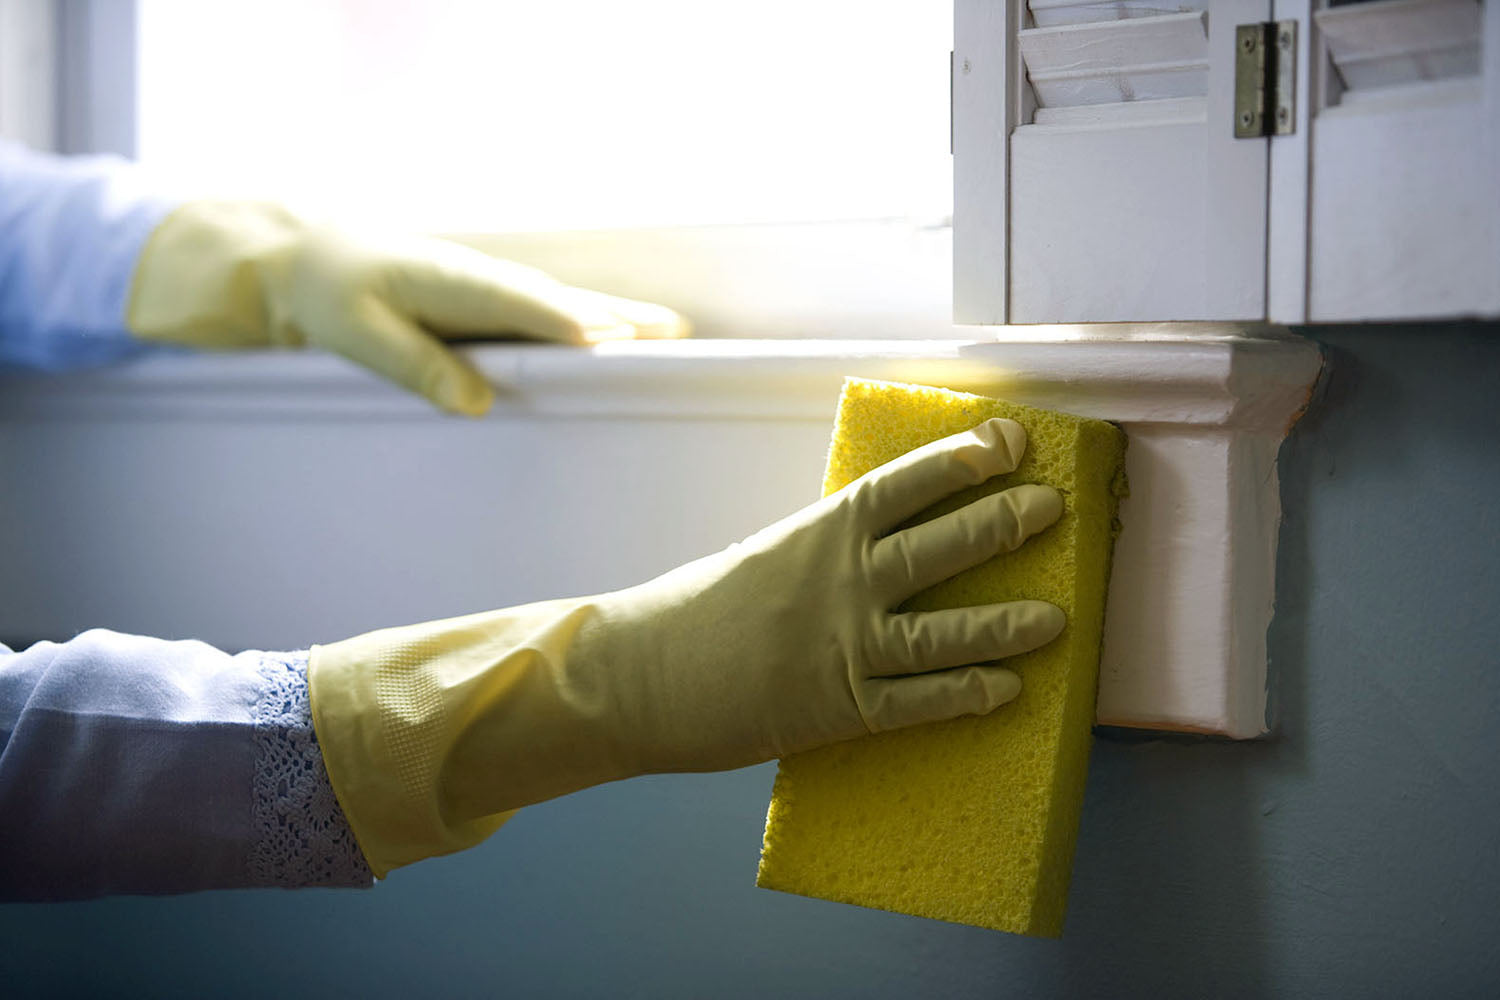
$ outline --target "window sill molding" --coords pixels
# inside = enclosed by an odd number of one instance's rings
[[[1311,343],[1274,327],[1217,324],[1121,324],[1084,326],[954,327],[975,337],[943,340],[878,340],[702,339],[616,342],[587,348],[515,343],[460,347],[498,390],[493,416],[624,417],[827,420],[845,375],[938,384],[1119,422],[1276,429],[1291,401],[1303,399],[1308,359],[1318,355]],[[444,420],[429,405],[339,358],[316,352],[249,351],[226,354],[163,352],[109,368],[55,375],[23,374],[0,376],[0,415],[8,419],[67,416],[238,418],[345,416]]]
[[[498,388],[498,404],[488,419],[542,425],[553,420],[793,421],[829,426],[845,375],[940,385],[1114,421],[1126,428],[1131,496],[1122,503],[1101,666],[1097,721],[1109,725],[1254,737],[1266,732],[1266,635],[1274,603],[1275,554],[1280,512],[1275,456],[1282,440],[1307,404],[1322,361],[1315,345],[1273,327],[1161,325],[1157,326],[954,328],[971,339],[900,341],[703,340],[620,343],[585,350],[535,345],[488,345],[469,348],[470,357]],[[253,354],[236,356],[164,355],[98,372],[0,379],[0,418],[22,433],[28,421],[299,421],[430,421],[433,434],[472,431],[476,423],[446,416],[338,359],[314,354]]]

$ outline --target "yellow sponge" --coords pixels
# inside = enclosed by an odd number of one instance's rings
[[[954,497],[921,517],[932,517],[989,493],[1023,483],[1050,483],[1065,497],[1065,512],[1055,525],[1020,548],[913,597],[903,609],[926,610],[1027,598],[1051,601],[1066,611],[1069,623],[1057,641],[1007,662],[1024,680],[1019,698],[988,716],[964,718],[834,745],[781,760],[767,820],[758,886],[1017,933],[1060,935],[1091,739],[1106,588],[1118,498],[1124,495],[1124,434],[1112,424],[942,389],[850,379],[842,393],[824,485],[825,494],[914,448],[999,415],[1023,424],[1030,442],[1018,470]]]

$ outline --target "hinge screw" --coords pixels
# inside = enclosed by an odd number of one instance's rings
[[[1254,51],[1256,44],[1254,36],[1247,33],[1242,39],[1241,44],[1244,51],[1248,53]]]

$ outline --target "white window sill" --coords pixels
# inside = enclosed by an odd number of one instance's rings
[[[861,341],[696,340],[613,344],[587,350],[531,345],[484,345],[470,354],[500,390],[498,406],[484,422],[447,417],[339,359],[317,355],[163,356],[101,372],[6,380],[0,395],[0,420],[14,440],[29,427],[68,425],[115,438],[164,421],[205,433],[204,425],[282,425],[290,418],[310,428],[336,423],[346,434],[385,434],[394,421],[431,442],[507,428],[545,437],[554,422],[598,421],[597,426],[645,441],[663,421],[721,426],[724,421],[804,426],[804,435],[826,435],[845,375],[935,384],[1115,421],[1127,428],[1131,495],[1122,506],[1101,669],[1098,720],[1104,724],[1254,737],[1265,731],[1265,634],[1272,612],[1279,499],[1274,460],[1281,440],[1305,405],[1321,362],[1311,343],[1273,330],[1215,326],[965,329],[975,340]],[[819,468],[780,472],[791,482],[816,484]]]
[[[994,395],[1123,423],[1250,426],[1264,409],[1279,409],[1285,385],[1306,385],[1308,362],[1318,354],[1310,342],[1274,328],[1226,324],[1116,324],[1112,325],[947,328],[950,333],[972,334],[968,339],[700,339],[614,342],[587,348],[528,343],[483,343],[460,347],[498,389],[494,415],[653,416],[766,419],[825,419],[845,375],[923,382]],[[181,412],[199,417],[351,415],[442,419],[429,405],[342,359],[317,352],[248,351],[231,354],[165,352],[111,368],[52,375],[0,376],[6,391],[0,414],[11,419],[35,415],[162,416]]]

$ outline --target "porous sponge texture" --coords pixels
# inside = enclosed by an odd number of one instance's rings
[[[1024,934],[1056,936],[1061,933],[1093,724],[1105,599],[1118,500],[1124,493],[1124,433],[1110,423],[937,388],[849,378],[841,396],[824,483],[825,495],[916,447],[998,416],[1017,420],[1028,432],[1027,454],[1016,471],[954,496],[917,519],[933,517],[993,492],[1029,482],[1053,485],[1064,497],[1064,513],[1056,524],[1013,551],[914,596],[901,610],[930,610],[1020,599],[1048,600],[1065,610],[1069,623],[1054,643],[1006,662],[1024,681],[1018,699],[990,714],[881,734],[782,759],[770,804],[757,885],[782,891]]]

